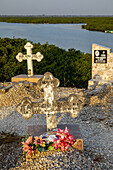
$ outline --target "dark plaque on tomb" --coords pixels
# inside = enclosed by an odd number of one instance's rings
[[[79,127],[79,125],[77,124],[59,124],[58,123],[57,128],[64,129],[65,129],[66,126],[68,128],[71,135],[76,139],[82,139],[81,133]],[[27,135],[37,136],[41,135],[46,132],[47,132],[47,128],[46,125],[31,125],[27,127]],[[49,131],[48,132],[49,134]]]
[[[107,63],[107,50],[94,50],[94,63],[103,63],[103,64]]]

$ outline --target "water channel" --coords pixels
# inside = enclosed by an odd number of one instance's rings
[[[0,37],[3,38],[7,37],[12,38],[24,38],[33,42],[36,43],[40,42],[41,44],[45,44],[47,41],[49,44],[53,44],[59,47],[67,50],[71,48],[73,48],[77,50],[79,50],[86,53],[91,53],[92,47],[92,43],[94,43],[107,47],[111,48],[113,52],[113,34],[100,32],[93,31],[89,31],[84,29],[81,29],[81,25],[83,24],[26,24],[14,23],[10,23],[0,22]]]

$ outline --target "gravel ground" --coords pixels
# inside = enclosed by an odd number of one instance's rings
[[[113,170],[113,106],[111,103],[108,108],[103,109],[101,105],[95,106],[89,106],[85,107],[80,111],[79,115],[76,119],[70,117],[68,113],[66,113],[59,123],[71,124],[75,123],[79,124],[84,143],[84,152],[82,153],[72,148],[66,153],[58,152],[46,154],[41,156],[32,162],[25,162],[25,159],[22,153],[22,148],[19,142],[2,144],[0,146],[0,170],[15,169],[58,169],[64,170],[67,169],[80,170],[78,169],[85,170]],[[26,134],[26,129],[28,125],[46,124],[46,119],[45,115],[33,115],[31,119],[25,120],[19,113],[15,111],[15,106],[11,107],[0,108],[0,132],[4,131],[5,132],[15,133],[20,136]],[[62,115],[57,113],[57,119]]]

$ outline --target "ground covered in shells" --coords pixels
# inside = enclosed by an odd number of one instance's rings
[[[109,104],[108,102],[104,108],[101,104],[90,106],[86,106],[80,111],[79,116],[75,119],[76,118],[71,118],[69,114],[67,113],[61,118],[59,123],[65,124],[72,124],[76,123],[79,124],[84,143],[84,153],[78,151],[71,147],[68,152],[51,152],[40,155],[37,159],[29,160],[26,163],[25,156],[23,155],[21,141],[23,135],[26,131],[26,127],[29,125],[44,124],[46,123],[45,119],[45,115],[33,115],[31,119],[27,121],[23,119],[23,117],[16,111],[14,106],[6,107],[0,109],[1,120],[0,121],[0,170],[29,169],[43,169],[47,170],[52,169],[64,169],[80,170],[78,169],[85,170],[113,170],[113,104],[111,100]],[[64,98],[73,92],[76,93],[76,89],[62,89],[64,88],[58,90],[58,95]],[[57,120],[60,118],[61,114],[59,113],[57,116]]]

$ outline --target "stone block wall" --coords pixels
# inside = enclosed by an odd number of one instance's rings
[[[92,79],[93,79],[97,78],[95,79],[109,80],[113,80],[113,53],[111,53],[111,49],[109,48],[104,47],[94,44],[92,44]],[[94,50],[107,50],[107,63],[94,63]]]
[[[92,44],[92,79],[88,82],[88,86],[95,85],[93,84],[97,85],[97,84],[99,85],[111,82],[112,84],[113,82],[113,53],[111,53],[111,49],[106,47],[101,46],[96,44]],[[103,51],[103,54],[102,55],[103,57],[100,57],[101,58],[106,58],[106,62],[105,60],[98,62],[100,61],[96,61],[95,63],[95,58],[94,56],[97,51],[97,58],[96,56],[97,60],[99,58],[98,56],[98,51],[101,50]],[[107,52],[107,57],[108,58],[104,57],[104,51],[106,54]]]

